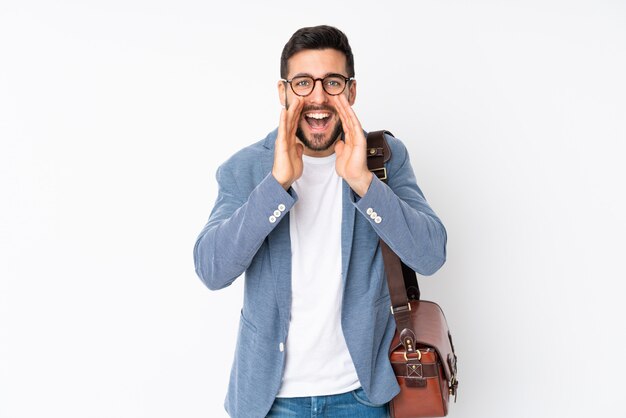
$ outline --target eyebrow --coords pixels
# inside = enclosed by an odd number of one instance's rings
[[[298,77],[302,77],[307,76],[305,77],[317,78],[312,75],[308,73],[298,73],[291,77],[291,79]],[[331,72],[327,73],[319,78],[324,78],[329,76],[336,75],[344,77],[348,77],[338,73]]]

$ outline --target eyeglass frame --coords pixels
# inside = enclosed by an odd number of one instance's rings
[[[280,81],[288,84],[294,94],[300,97],[306,97],[313,93],[316,86],[316,82],[319,80],[321,83],[323,91],[327,94],[331,96],[337,96],[343,93],[347,87],[350,82],[356,79],[353,77],[347,77],[336,73],[332,73],[328,74],[322,78],[314,78],[313,76],[304,74],[305,75],[298,75],[291,78],[293,79],[280,79]],[[323,80],[330,77],[334,77],[343,78],[346,84],[345,85],[341,92],[334,94],[329,93],[324,86]],[[296,78],[309,78],[313,80],[313,86],[308,94],[304,95],[297,94],[291,82]]]

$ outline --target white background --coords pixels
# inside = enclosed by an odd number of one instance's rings
[[[434,277],[422,279],[424,298],[438,301],[446,312],[460,360],[460,393],[451,417],[624,417],[623,384],[625,247],[624,142],[626,135],[626,4],[622,1],[416,1],[386,4],[378,1],[314,2],[101,1],[1,1],[0,19],[0,417],[116,417],[221,417],[242,296],[242,280],[219,292],[208,291],[194,274],[191,250],[216,197],[215,168],[233,152],[261,138],[277,125],[280,107],[276,93],[280,51],[298,27],[327,23],[344,29],[354,49],[358,87],[356,111],[366,130],[389,129],[407,144],[420,186],[449,231],[448,262]]]

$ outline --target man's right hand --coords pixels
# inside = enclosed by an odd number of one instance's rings
[[[302,175],[303,167],[302,154],[303,156],[304,146],[296,140],[296,133],[304,101],[300,98],[296,96],[287,111],[284,107],[281,112],[277,138],[275,144],[274,165],[273,163],[272,174],[277,181],[287,190],[295,180],[296,180]]]

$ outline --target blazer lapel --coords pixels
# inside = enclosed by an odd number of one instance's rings
[[[344,289],[348,270],[353,240],[355,216],[356,208],[353,203],[354,200],[353,193],[346,181],[342,181],[343,186],[342,211],[341,237],[342,243],[342,278]]]
[[[268,241],[270,257],[275,289],[275,293],[278,306],[280,319],[282,324],[288,324],[291,307],[292,296],[291,277],[291,248],[289,226],[289,215],[287,212],[275,228],[268,236]]]
[[[267,237],[276,298],[281,324],[288,326],[291,307],[292,296],[291,277],[291,248],[289,226],[289,213],[285,213],[281,220]],[[277,134],[277,130],[273,130],[266,138],[263,145],[268,149],[268,156],[265,166],[264,173],[268,173],[272,170],[273,162],[274,145]]]

